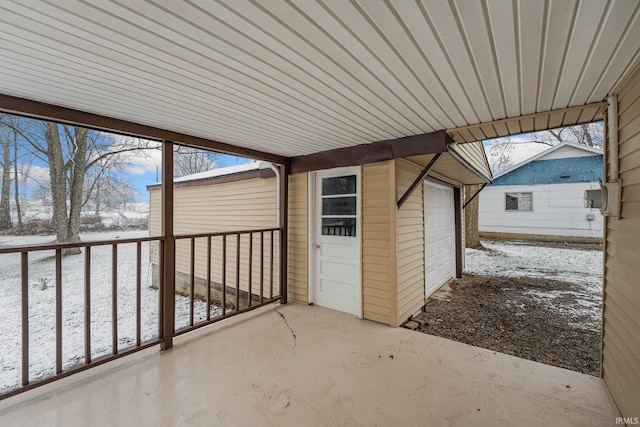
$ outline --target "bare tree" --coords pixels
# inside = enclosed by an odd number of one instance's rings
[[[204,172],[218,167],[219,159],[220,154],[212,152],[186,146],[174,145],[174,175],[179,177]]]
[[[601,146],[603,139],[603,129],[602,122],[595,122],[544,131],[540,133],[540,139],[552,145],[562,142],[572,142],[589,146]]]
[[[5,230],[12,228],[11,212],[10,208],[11,184],[11,146],[7,130],[3,127],[2,132],[0,132],[0,142],[2,146],[2,158],[0,161],[2,168],[2,181],[0,199],[0,229]],[[0,123],[4,124],[7,115],[2,115],[0,118]]]
[[[482,247],[480,240],[478,229],[478,218],[479,198],[475,197],[464,209],[465,230],[465,246],[468,248],[478,248]],[[480,187],[479,185],[464,185],[464,202],[465,204],[476,194]]]
[[[80,127],[28,119],[23,120],[31,120],[28,128],[12,126],[27,149],[48,166],[50,191],[53,211],[52,218],[57,242],[67,243],[80,241],[81,210],[90,198],[95,187],[88,182],[87,177],[99,177],[105,174],[101,170],[115,169],[131,161],[133,156],[140,156],[144,151],[159,148],[158,143],[132,138],[126,138]],[[79,250],[69,250],[66,254],[79,253]]]
[[[17,227],[17,233],[22,234],[23,230],[23,226],[21,206],[20,199],[20,181],[18,171],[18,158],[19,152],[18,139],[14,131],[13,149],[14,147],[14,159],[13,163],[14,171],[14,196],[16,213]]]

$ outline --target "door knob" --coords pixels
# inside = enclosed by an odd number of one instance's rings
[[[320,243],[316,243],[315,246],[316,249],[319,249],[321,247]]]

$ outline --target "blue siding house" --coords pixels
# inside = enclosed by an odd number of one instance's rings
[[[548,149],[513,167],[495,176],[493,182],[480,193],[479,212],[479,230],[482,234],[495,237],[540,238],[563,240],[600,240],[602,236],[602,218],[598,210],[584,207],[583,198],[585,190],[598,188],[603,176],[603,157],[600,149],[572,143],[564,142]]]

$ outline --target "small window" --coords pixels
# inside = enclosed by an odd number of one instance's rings
[[[506,193],[506,202],[505,206],[507,211],[533,211],[532,196],[532,192],[523,192],[521,193]]]
[[[356,193],[356,176],[354,175],[347,176],[326,178],[322,179],[322,196],[333,195],[352,194]]]
[[[323,198],[322,215],[356,215],[356,196],[351,196],[349,197],[345,197]]]
[[[356,175],[325,178],[322,179],[321,211],[322,219],[322,235],[331,236],[356,237],[357,232],[356,228],[357,224],[357,184]]]

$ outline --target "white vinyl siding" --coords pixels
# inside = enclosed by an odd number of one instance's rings
[[[549,184],[530,186],[515,185],[511,186],[489,186],[483,189],[479,196],[479,232],[496,233],[524,234],[594,238],[602,238],[602,216],[598,209],[584,208],[583,198],[585,190],[598,188],[598,183],[575,183],[571,184]],[[533,201],[533,211],[509,211],[505,209],[506,194],[514,194],[531,193]]]

